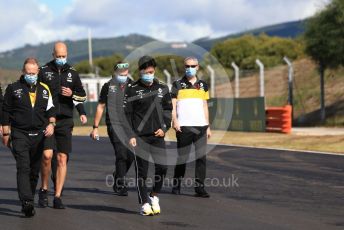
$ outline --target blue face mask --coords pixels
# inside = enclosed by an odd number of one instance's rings
[[[185,72],[186,76],[192,78],[190,77],[196,76],[197,71],[196,68],[195,68],[189,67],[191,68],[186,68]]]
[[[141,76],[141,80],[145,83],[152,83],[154,79],[154,74],[142,74]]]
[[[24,76],[24,80],[30,85],[34,85],[38,82],[37,81],[38,76],[36,75],[31,75],[25,74]]]
[[[128,78],[128,76],[116,75],[116,79],[119,83],[123,83],[122,84],[126,82]]]
[[[56,57],[55,62],[58,66],[62,66],[66,64],[67,62],[67,58],[57,58]]]

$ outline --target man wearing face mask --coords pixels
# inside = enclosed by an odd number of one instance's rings
[[[48,86],[42,83],[37,81],[37,75],[39,70],[39,66],[37,60],[33,58],[29,58],[25,60],[23,67],[23,74],[17,82],[11,84],[7,87],[4,99],[2,124],[3,126],[3,144],[10,147],[15,158],[17,170],[17,182],[19,198],[22,204],[22,211],[27,217],[31,217],[35,215],[34,204],[34,198],[39,175],[41,159],[43,153],[44,139],[53,135],[54,131],[55,117],[55,110],[51,93]],[[10,145],[10,136],[12,142]]]
[[[105,108],[106,108],[106,122],[108,135],[115,151],[116,159],[116,169],[114,175],[114,182],[113,189],[116,195],[123,196],[127,196],[128,194],[127,188],[125,182],[125,176],[131,165],[133,160],[133,155],[128,148],[128,140],[122,137],[121,137],[125,127],[125,120],[123,108],[123,102],[125,89],[131,86],[132,80],[128,77],[129,71],[129,63],[119,62],[114,66],[114,75],[110,81],[104,84],[101,90],[93,127],[91,134],[91,137],[95,140],[99,138],[98,127]]]
[[[144,56],[139,59],[138,63],[140,74],[140,79],[127,88],[124,103],[125,110],[131,129],[127,129],[130,140],[129,142],[136,152],[136,166],[139,203],[142,205],[140,214],[145,216],[159,214],[161,210],[160,209],[158,194],[162,187],[167,170],[166,161],[166,153],[164,136],[171,125],[171,117],[172,105],[168,87],[163,83],[156,79],[154,75],[155,73],[156,62],[152,57]],[[155,168],[154,185],[148,196],[146,182],[148,171],[150,156],[153,160]]]
[[[204,182],[206,174],[206,152],[207,140],[211,135],[209,124],[209,118],[208,105],[207,101],[209,98],[208,85],[203,81],[198,79],[196,74],[199,67],[197,58],[193,57],[188,57],[184,60],[185,70],[185,76],[173,83],[171,92],[173,108],[172,117],[173,127],[176,131],[178,154],[177,164],[174,171],[174,183],[172,193],[177,195],[180,194],[181,181],[185,174],[186,165],[191,149],[192,143],[195,147],[196,164],[195,173],[195,188],[196,196],[199,197],[208,198],[209,196],[204,187]]]
[[[56,124],[54,137],[46,138],[42,163],[42,170],[41,175],[42,185],[39,191],[39,207],[48,207],[48,183],[50,171],[52,171],[52,177],[55,189],[55,195],[53,205],[54,208],[59,209],[65,209],[61,199],[61,196],[67,172],[67,161],[72,150],[72,132],[74,124],[73,121],[73,110],[75,106],[79,113],[82,124],[87,122],[86,114],[84,110],[83,103],[86,99],[86,94],[77,71],[67,63],[67,57],[68,53],[66,44],[62,42],[58,42],[54,44],[54,49],[52,54],[54,59],[42,67],[41,68],[39,76],[39,80],[49,86],[52,92],[54,103],[56,107]],[[56,154],[54,154],[54,150],[56,150]]]

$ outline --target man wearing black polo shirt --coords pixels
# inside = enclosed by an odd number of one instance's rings
[[[209,124],[209,114],[207,101],[209,98],[208,85],[203,81],[198,79],[196,73],[199,68],[198,61],[195,57],[188,57],[184,60],[185,70],[185,76],[173,83],[171,92],[173,108],[172,117],[173,127],[176,131],[178,154],[177,164],[174,171],[174,181],[172,192],[174,194],[180,194],[181,181],[185,174],[186,165],[191,149],[191,145],[194,144],[195,148],[196,163],[195,174],[195,188],[196,196],[206,198],[209,196],[204,187],[204,183],[206,175],[206,152],[207,140],[211,135]]]
[[[116,195],[123,196],[127,196],[128,194],[127,188],[125,182],[125,176],[131,165],[133,160],[133,156],[128,147],[128,140],[120,134],[124,132],[126,122],[125,120],[123,106],[124,93],[126,88],[131,86],[132,80],[128,77],[129,71],[129,63],[119,62],[114,66],[114,75],[111,80],[103,85],[101,91],[94,121],[93,130],[91,133],[91,137],[95,139],[99,138],[98,127],[105,108],[106,108],[106,122],[108,135],[115,151],[116,159],[116,169],[114,173],[114,182],[113,189]]]

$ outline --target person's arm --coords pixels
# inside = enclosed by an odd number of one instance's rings
[[[173,106],[172,113],[172,125],[174,129],[178,132],[181,132],[181,128],[178,120],[177,113],[177,100],[176,98],[172,98],[172,108]]]
[[[49,123],[46,128],[44,132],[46,137],[49,137],[53,135],[56,124],[56,109],[53,102],[53,98],[50,90],[48,86],[44,84],[42,84],[44,88],[48,91],[49,96],[47,105],[46,109],[46,113],[48,118]]]
[[[3,128],[3,131],[2,142],[4,146],[9,147],[10,131],[10,126],[4,125],[6,126],[1,127]]]
[[[75,73],[76,75],[73,89],[72,90],[72,97],[74,102],[77,102],[82,103],[86,101],[87,97],[86,98],[86,93],[84,89],[80,78],[78,73],[76,71]]]
[[[154,134],[158,137],[164,137],[166,133],[171,126],[172,114],[172,106],[171,95],[170,95],[168,87],[165,87],[163,90],[164,95],[162,99],[163,120],[161,122],[163,123],[160,129],[156,130]]]
[[[133,122],[133,103],[130,99],[132,95],[131,88],[132,87],[127,87],[125,91],[123,103],[124,112],[127,119],[127,124],[125,128],[127,135],[129,139],[129,145],[133,147],[136,147],[137,144],[136,139],[136,135],[134,131]]]
[[[209,94],[208,89],[206,89],[205,96],[203,103],[203,108],[206,121],[208,125],[207,132],[207,137],[210,138],[212,134],[211,133],[210,126],[209,115],[209,111],[208,104],[207,100],[209,100]]]
[[[98,103],[96,112],[94,120],[94,127],[98,127],[100,123],[103,113],[105,109],[105,104],[99,103]]]
[[[10,113],[12,110],[13,105],[12,98],[12,89],[11,85],[9,85],[6,90],[4,98],[3,107],[3,115],[2,120],[3,134],[2,141],[5,146],[8,146],[9,144],[10,130],[10,125],[11,117]]]
[[[1,86],[0,87],[0,135],[2,135],[3,131],[1,123],[2,123],[2,119],[3,111],[2,113],[3,109],[2,110],[3,106],[3,96]]]
[[[108,91],[109,85],[109,81],[102,86],[99,96],[99,98],[98,103],[94,120],[93,128],[90,136],[91,136],[92,139],[96,140],[99,135],[98,130],[99,125],[104,111],[107,103]]]
[[[171,128],[172,115],[173,107],[172,102],[171,95],[169,91],[168,87],[166,87],[166,91],[162,100],[163,115],[165,126],[166,124],[166,130],[167,132],[169,128]]]
[[[73,102],[79,114],[80,120],[83,125],[87,123],[87,118],[85,109],[83,104],[86,100],[87,99],[85,90],[84,89],[80,78],[77,72],[75,72],[75,81],[73,87],[71,97],[72,95]]]
[[[209,120],[209,113],[208,104],[207,100],[204,100],[203,103],[203,108],[206,121],[208,125],[210,125]]]
[[[86,112],[84,106],[84,104],[83,103],[79,103],[74,107],[77,109],[79,116],[85,115],[86,117]]]
[[[172,104],[172,125],[173,127],[177,132],[181,132],[181,128],[178,120],[177,111],[177,99],[178,91],[177,82],[174,82],[172,86],[171,92]]]
[[[99,103],[98,103],[95,116],[94,120],[93,129],[91,133],[91,138],[95,140],[96,140],[98,135],[99,135],[98,130],[99,125],[105,108],[105,104]]]

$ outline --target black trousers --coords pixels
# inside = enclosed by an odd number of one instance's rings
[[[13,128],[11,133],[12,145],[12,152],[14,156],[16,161],[17,175],[17,186],[19,198],[22,202],[27,201],[34,201],[35,192],[38,181],[44,144],[44,136],[43,132],[39,132],[36,136],[34,132],[30,134],[22,131],[17,130]]]
[[[195,178],[196,186],[204,186],[204,182],[206,175],[206,157],[207,137],[206,133],[208,126],[202,127],[181,127],[181,132],[177,132],[176,135],[177,139],[178,157],[174,172],[174,186],[180,186],[181,180],[184,177],[186,168],[186,162],[188,161],[191,150],[192,143],[195,147],[196,164],[195,167]]]
[[[128,147],[128,145],[124,144],[130,142],[127,140],[123,140],[125,143],[123,143],[115,132],[111,125],[108,125],[107,128],[108,135],[114,149],[116,158],[115,166],[116,168],[114,173],[115,185],[116,186],[125,186],[125,177],[127,173],[131,166],[134,159],[134,155],[133,154]]]
[[[135,148],[135,156],[136,161],[135,164],[136,174],[136,178],[138,193],[139,203],[142,204],[147,203],[149,199],[146,182],[149,166],[149,162],[150,156],[154,163],[155,169],[154,184],[152,190],[153,193],[158,193],[161,191],[165,177],[167,172],[166,157],[166,150],[165,141],[163,137],[148,136],[142,136],[137,138],[137,145]]]

